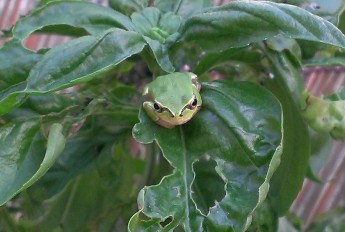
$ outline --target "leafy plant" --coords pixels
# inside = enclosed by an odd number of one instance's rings
[[[320,44],[345,48],[345,36],[332,23],[297,6],[264,1],[236,1],[220,6],[212,6],[210,1],[168,1],[110,0],[110,8],[81,1],[45,1],[42,6],[16,22],[11,31],[11,38],[0,50],[0,173],[1,225],[9,231],[166,231],[249,231],[277,230],[277,217],[286,213],[299,190],[308,168],[311,141],[304,116],[315,129],[343,139],[345,123],[338,115],[343,113],[344,97],[327,101],[306,95],[299,70],[305,59],[310,63],[311,55],[320,50]],[[180,70],[191,71],[198,75],[201,85],[202,108],[188,123],[170,129],[165,128],[152,121],[142,109],[142,86],[158,76]],[[33,51],[23,47],[23,41],[32,33],[46,33],[72,36],[72,40],[56,47]],[[336,126],[320,122],[315,104],[320,105],[330,121],[335,122]],[[302,40],[314,42],[309,52],[300,49]],[[332,16],[337,17],[342,10],[341,6]]]

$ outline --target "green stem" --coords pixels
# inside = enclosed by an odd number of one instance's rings
[[[77,177],[74,183],[73,184],[72,189],[70,193],[69,197],[67,201],[66,206],[64,210],[63,214],[61,218],[60,224],[63,226],[66,223],[67,217],[70,211],[70,209],[75,198],[78,187],[80,181],[80,177]]]
[[[0,208],[0,218],[5,229],[5,231],[18,232],[20,232],[19,231],[16,226],[16,224],[13,218],[10,214],[5,206],[4,206]]]

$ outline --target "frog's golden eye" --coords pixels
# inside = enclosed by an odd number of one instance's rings
[[[159,113],[163,112],[162,111],[162,107],[160,107],[158,103],[154,102],[153,106],[155,110]]]

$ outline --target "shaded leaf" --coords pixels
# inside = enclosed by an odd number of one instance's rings
[[[4,122],[21,122],[29,119],[36,118],[43,118],[42,122],[43,124],[55,122],[63,122],[64,126],[64,132],[68,133],[71,128],[70,128],[75,121],[77,121],[83,108],[76,98],[72,96],[68,97],[61,94],[55,93],[47,93],[49,94],[35,95],[28,96],[21,106],[18,107],[7,113],[1,117]]]
[[[340,56],[336,57],[315,57],[311,59],[306,60],[303,62],[303,66],[307,67],[322,66],[345,66],[345,56]]]
[[[260,54],[256,51],[254,51],[247,47],[248,48],[238,48],[228,49],[223,51],[219,53],[208,53],[203,56],[198,63],[193,72],[197,74],[198,75],[200,75],[212,68],[216,66],[224,64],[233,61],[231,62],[237,63],[241,62],[248,63],[252,64],[259,63],[261,59]]]
[[[31,68],[39,61],[42,55],[31,51],[26,49],[22,46],[20,41],[16,40],[11,40],[4,45],[0,50],[0,90],[3,90],[11,86],[19,83],[25,81]]]
[[[38,54],[26,49],[22,46],[20,41],[16,40],[11,40],[4,45],[0,50],[0,115],[2,115],[8,112],[14,108],[20,105],[26,98],[26,94],[20,93],[25,89],[26,85],[25,81],[29,74],[29,72],[34,65],[41,59],[42,55]]]
[[[56,90],[89,81],[93,78],[98,76],[103,73],[108,71],[122,61],[135,54],[139,53],[144,48],[145,44],[140,35],[135,32],[126,31],[119,29],[115,29],[106,32],[97,37],[91,36],[87,36],[73,40],[50,50],[44,56],[31,71],[27,81],[28,81],[26,92],[33,92],[42,93]]]
[[[60,124],[53,124],[50,129],[49,135],[47,141],[42,135],[39,120],[33,119],[25,122],[13,124],[6,124],[0,128],[0,158],[1,162],[0,193],[0,205],[3,204],[19,192],[27,188],[39,179],[53,164],[64,148],[65,138],[61,133],[62,127]]]
[[[172,64],[170,60],[168,52],[168,48],[164,45],[160,43],[156,40],[153,40],[147,37],[144,37],[146,41],[150,47],[156,60],[159,65],[164,71],[168,73],[172,73],[175,69]]]
[[[80,170],[81,165],[77,162],[76,155],[80,161],[86,163],[82,157],[90,160],[90,155],[82,150],[82,140],[78,149],[74,149],[74,153],[69,154],[75,157],[68,161],[68,156],[64,158],[66,166],[66,171],[73,171],[79,174],[66,180],[66,176],[59,176],[61,182],[69,182],[61,191],[48,201],[39,201],[42,207],[34,218],[33,212],[25,211],[26,219],[21,221],[21,225],[28,231],[49,231],[53,228],[59,228],[63,227],[63,231],[87,231],[91,230],[104,231],[110,231],[112,227],[116,224],[116,229],[120,231],[125,231],[125,224],[133,212],[136,196],[136,192],[133,185],[128,184],[140,175],[135,169],[135,165],[138,159],[132,157],[128,152],[123,141],[119,143],[118,139],[114,142],[109,139],[109,143],[97,153],[93,153],[93,162],[82,173]],[[29,189],[28,194],[31,198],[25,198],[26,201],[37,201],[42,192],[42,188],[47,187],[51,184],[45,175],[46,182],[43,186],[40,182]],[[54,172],[46,174],[55,177]],[[24,223],[30,220],[31,223]],[[74,165],[76,170],[72,170]]]
[[[109,5],[114,9],[118,11],[122,12],[127,15],[128,15],[134,11],[140,11],[146,7],[148,6],[148,0],[109,0]]]
[[[235,1],[223,6],[211,8],[193,16],[186,21],[181,32],[183,39],[188,42],[194,42],[205,49],[216,51],[234,47],[242,47],[254,42],[258,42],[268,38],[280,35],[285,37],[319,42],[333,45],[345,48],[345,37],[333,24],[302,9],[294,6],[269,2],[255,1]]]
[[[271,64],[272,64],[271,69],[274,77],[263,82],[264,86],[270,90],[279,100],[282,106],[284,131],[283,138],[283,151],[281,159],[281,163],[273,177],[271,186],[270,195],[272,201],[273,209],[280,215],[284,215],[288,210],[293,201],[296,197],[302,186],[303,181],[308,169],[308,161],[310,153],[310,140],[307,126],[302,118],[296,96],[300,94],[297,90],[301,88],[289,88],[293,86],[300,86],[298,82],[302,81],[293,66],[286,66],[284,62],[280,62],[285,59],[283,54],[274,51],[266,50],[266,54]],[[292,95],[291,91],[296,91],[296,94]],[[296,73],[296,75],[289,75],[292,73]]]
[[[26,82],[22,82],[15,85],[13,85],[6,89],[0,92],[0,115],[6,114],[7,113],[13,109],[17,107],[24,102],[27,96],[27,94],[25,94]]]
[[[241,231],[245,229],[253,211],[265,198],[268,191],[269,181],[274,171],[279,164],[281,136],[281,124],[280,106],[273,96],[255,84],[222,81],[203,84],[201,93],[203,101],[202,110],[189,122],[182,126],[171,129],[166,129],[152,122],[142,110],[139,116],[141,122],[133,128],[133,136],[142,143],[149,143],[156,141],[163,152],[164,156],[174,168],[173,173],[163,178],[159,184],[144,188],[139,195],[138,201],[140,212],[151,219],[147,221],[141,219],[139,214],[134,215],[129,224],[130,231],[141,231],[142,227],[149,231],[167,231],[171,230],[179,225],[183,225],[185,231]],[[201,212],[198,204],[195,200],[191,190],[194,180],[193,164],[205,155],[216,162],[216,171],[225,184],[224,188],[226,195],[210,209],[207,215]],[[173,220],[163,228],[160,223],[169,217]]]
[[[111,28],[120,28],[130,30],[134,29],[133,25],[128,17],[107,7],[104,7],[98,4],[94,4],[86,2],[68,1],[53,1],[34,11],[30,14],[17,21],[13,29],[13,37],[22,40],[35,31],[44,29],[44,28],[49,26],[49,32],[57,33],[66,34],[66,26],[84,29],[88,34],[98,35]],[[55,28],[51,26],[57,26]]]

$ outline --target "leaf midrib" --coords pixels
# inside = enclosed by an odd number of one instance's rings
[[[179,126],[179,130],[180,134],[182,148],[183,166],[183,179],[185,191],[185,228],[186,232],[191,231],[189,220],[189,198],[188,189],[189,189],[188,185],[187,162],[187,153],[184,135],[183,131],[182,126]]]

